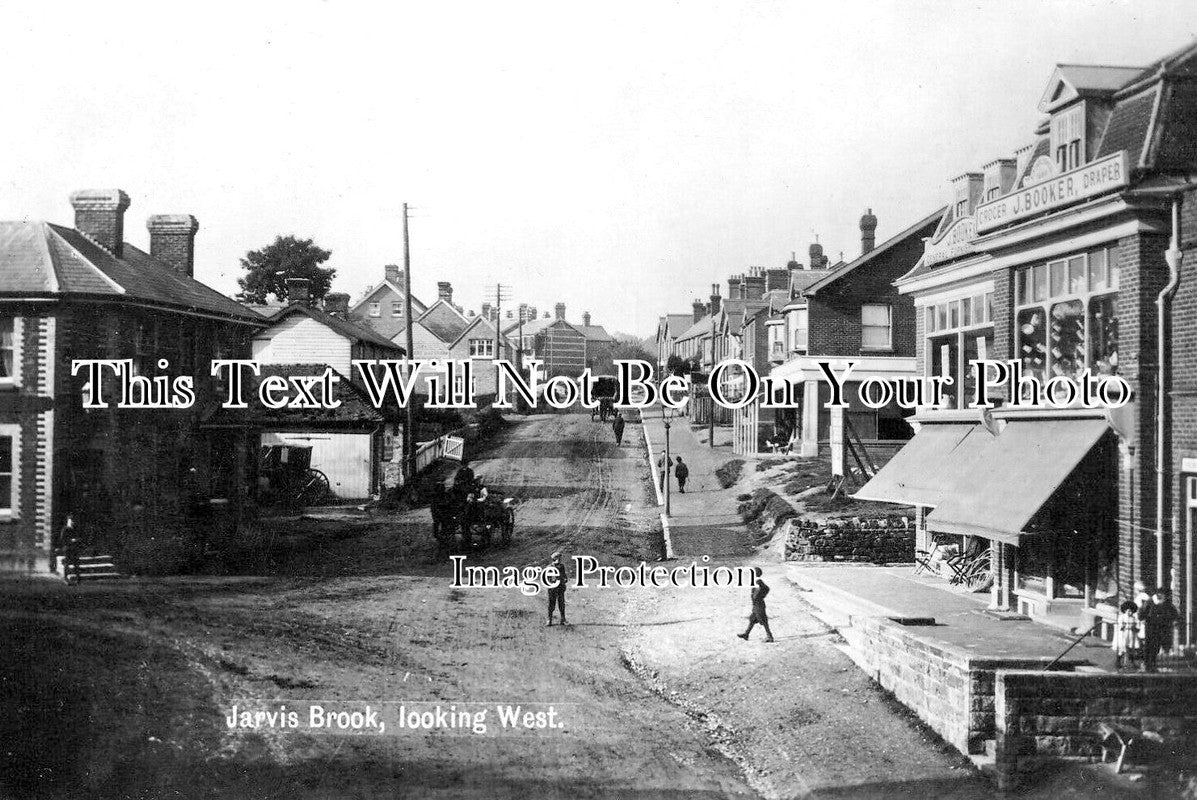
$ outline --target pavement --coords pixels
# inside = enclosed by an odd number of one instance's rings
[[[666,522],[674,555],[679,558],[708,556],[736,559],[752,554],[755,549],[738,513],[737,489],[722,489],[715,470],[736,457],[731,448],[731,429],[716,426],[715,431],[715,447],[709,447],[706,428],[692,429],[688,417],[673,417],[669,426],[669,451],[673,460],[680,455],[690,470],[685,493],[679,492],[676,481],[671,474],[670,511]],[[656,464],[665,447],[666,436],[665,421],[660,407],[642,410],[643,427],[647,437],[650,461],[657,479]]]

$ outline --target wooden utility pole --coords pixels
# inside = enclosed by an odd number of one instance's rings
[[[717,363],[716,340],[716,323],[713,305],[715,300],[712,297],[711,318],[711,366],[708,375],[709,412],[708,429],[709,448],[714,448],[715,422],[714,418],[715,414],[715,405],[713,399],[712,385],[710,376],[713,372]]]
[[[410,377],[412,368],[411,362],[414,358],[414,345],[412,311],[410,247],[409,242],[408,205],[405,201],[403,205],[403,245],[404,267],[404,295],[406,330],[406,358],[408,362],[407,372]],[[413,405],[414,397],[409,397],[407,405],[404,438],[404,480],[405,486],[415,478],[415,419]]]

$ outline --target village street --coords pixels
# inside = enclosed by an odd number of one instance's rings
[[[1,584],[0,714],[0,773],[12,796],[332,798],[369,797],[901,797],[990,797],[993,791],[960,757],[886,697],[837,648],[835,634],[813,618],[781,567],[758,555],[775,590],[769,599],[777,643],[736,639],[747,611],[747,589],[573,589],[567,599],[572,627],[544,627],[544,596],[527,597],[512,589],[451,589],[448,567],[431,546],[427,508],[402,513],[285,521],[272,530],[263,576],[133,579],[72,588],[44,579],[8,579]],[[660,548],[642,426],[630,424],[622,447],[616,449],[610,429],[584,415],[545,414],[513,421],[472,464],[492,490],[519,500],[514,543],[476,558],[487,565],[542,563],[555,548],[618,565],[658,559]],[[228,731],[223,720],[233,706],[266,700],[304,709],[315,703],[554,704],[565,726],[556,730],[504,731],[494,721],[484,736],[464,730],[388,731],[384,737],[286,730]],[[1043,786],[1043,796],[1091,796],[1074,782],[1066,788]]]

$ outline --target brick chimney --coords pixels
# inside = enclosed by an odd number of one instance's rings
[[[344,293],[327,293],[324,298],[323,308],[326,313],[343,318],[347,316],[348,312],[350,296]]]
[[[827,266],[828,259],[823,253],[823,246],[816,241],[809,246],[809,269],[823,269]]]
[[[403,272],[402,268],[394,264],[387,264],[385,267],[385,279],[392,282],[401,287],[403,286]]]
[[[743,298],[747,300],[758,300],[762,298],[764,294],[766,285],[766,279],[764,275],[760,274],[750,274],[743,277]]]
[[[123,214],[130,204],[129,195],[118,189],[97,190],[90,189],[77,191],[71,194],[70,200],[75,212],[75,227],[118,259],[123,256]]]
[[[587,327],[591,326],[591,316],[590,312],[584,312],[582,317],[583,321],[583,325]]]
[[[192,277],[194,273],[194,241],[199,223],[193,215],[151,215],[146,222],[150,235],[150,255],[170,266],[181,274]]]
[[[766,291],[783,290],[788,289],[789,285],[789,269],[783,268],[770,268],[765,272],[766,284]]]
[[[558,319],[564,320],[566,312],[566,307],[564,303],[557,303],[554,308],[555,318]]]
[[[861,218],[859,223],[861,234],[861,254],[864,255],[871,251],[875,246],[875,232],[878,222],[877,218],[872,213],[870,207]]]
[[[731,300],[742,299],[742,276],[730,276],[728,279],[728,299]]]
[[[441,281],[437,283],[438,289],[438,297],[450,305],[452,305],[453,290],[450,282]]]
[[[299,302],[307,304],[310,298],[310,287],[309,280],[305,278],[286,278],[286,299],[288,304]]]
[[[709,308],[711,315],[715,315],[719,313],[721,306],[720,285],[717,283],[713,283],[710,297]]]
[[[790,271],[799,270],[803,269],[803,265],[797,261],[796,256],[796,252],[792,252],[792,256],[790,260],[787,265],[787,270]]]
[[[699,300],[694,300],[692,303],[692,310],[693,322],[697,323],[699,321],[706,315],[706,305]]]
[[[493,317],[491,312],[492,306],[490,302],[484,302],[481,307],[481,315],[484,319],[489,320]]]

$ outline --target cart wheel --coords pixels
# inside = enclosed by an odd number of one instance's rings
[[[318,505],[326,502],[331,494],[330,486],[327,476],[319,470],[309,468],[305,473],[299,499],[303,505]]]

